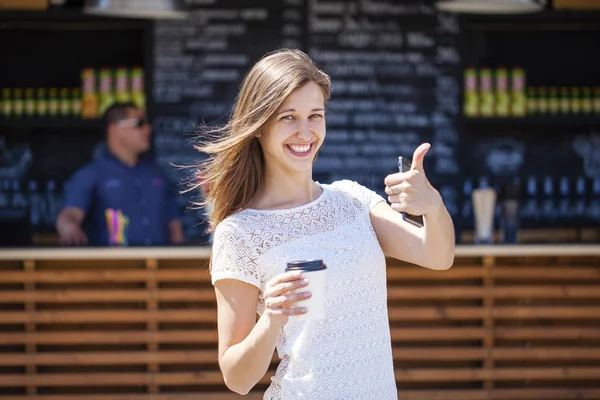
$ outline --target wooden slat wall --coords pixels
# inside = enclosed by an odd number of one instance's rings
[[[0,261],[0,400],[182,400],[202,398],[220,400],[244,398],[226,391],[216,361],[216,314],[213,289],[209,281],[206,260],[42,260]],[[553,399],[600,399],[600,257],[461,257],[450,271],[436,272],[391,261],[388,268],[390,318],[399,397],[404,400]],[[271,370],[247,399],[261,399],[275,365]]]

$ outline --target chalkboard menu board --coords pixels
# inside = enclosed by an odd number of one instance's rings
[[[436,13],[433,7],[425,4],[412,3],[368,2],[314,2],[308,9],[308,52],[333,79],[332,99],[328,106],[327,121],[328,125],[327,138],[315,167],[315,172],[326,181],[349,178],[383,194],[383,181],[386,175],[397,171],[397,156],[410,157],[421,142],[428,141],[434,145],[426,157],[425,169],[431,181],[443,194],[451,211],[456,210],[456,198],[455,178],[460,172],[457,158],[460,136],[456,129],[456,120],[460,112],[460,56],[457,47],[459,27],[455,17]]]
[[[203,156],[192,148],[195,135],[194,128],[199,124],[224,123],[231,109],[240,84],[246,71],[265,53],[281,45],[282,8],[279,1],[248,1],[242,2],[214,1],[194,12],[188,21],[159,21],[155,23],[153,35],[154,54],[152,102],[150,112],[154,116],[153,123],[157,160],[170,173],[173,180],[181,181],[189,177],[190,169],[173,168],[171,164],[180,165],[190,165],[200,160]],[[184,223],[187,238],[198,238],[202,236],[206,226],[200,222],[205,218],[200,210],[185,212]],[[190,193],[179,198],[181,207],[186,208],[198,193]]]
[[[462,180],[458,159],[461,145],[456,123],[460,113],[461,61],[458,45],[460,30],[456,16],[438,13],[430,2],[281,0],[259,1],[191,0],[198,7],[188,21],[157,21],[154,27],[151,111],[155,136],[155,148],[159,163],[167,169],[174,180],[186,179],[190,171],[174,168],[171,164],[188,165],[200,159],[201,155],[192,148],[194,125],[202,122],[210,124],[225,122],[244,75],[255,61],[268,52],[281,47],[295,47],[306,51],[332,78],[332,98],[328,106],[327,137],[314,169],[314,178],[324,184],[340,179],[354,180],[382,194],[386,175],[397,171],[397,156],[410,157],[420,143],[427,141],[433,144],[424,164],[429,178],[442,194],[451,213],[457,214]],[[204,230],[201,212],[187,212],[185,222],[187,237],[200,237]],[[189,206],[190,196],[180,196],[181,207]]]

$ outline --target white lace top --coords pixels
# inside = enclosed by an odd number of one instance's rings
[[[374,192],[354,182],[344,180],[328,185],[321,185],[323,192],[317,199],[303,206],[284,210],[245,210],[230,216],[219,224],[214,235],[212,270],[212,282],[222,279],[236,279],[258,287],[260,291],[257,311],[260,315],[265,310],[262,295],[266,282],[285,270],[288,261],[307,259],[323,259],[327,266],[325,307],[326,317],[319,321],[305,321],[290,319],[281,331],[277,343],[277,351],[281,361],[264,398],[270,400],[284,400],[303,399],[386,400],[397,399],[387,307],[386,269],[385,258],[370,221],[369,212],[382,198]]]

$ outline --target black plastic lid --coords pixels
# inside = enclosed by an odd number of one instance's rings
[[[287,262],[287,266],[286,271],[299,271],[297,270],[306,271],[314,271],[323,270],[327,268],[325,264],[324,264],[322,260],[300,260],[298,261]]]

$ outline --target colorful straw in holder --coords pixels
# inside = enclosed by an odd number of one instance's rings
[[[123,214],[121,210],[116,210],[110,208],[105,210],[105,215],[107,224],[108,232],[108,244],[112,246],[127,246],[128,242],[128,234],[127,236],[129,222],[129,218]]]

